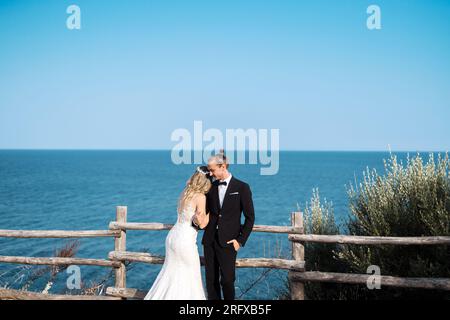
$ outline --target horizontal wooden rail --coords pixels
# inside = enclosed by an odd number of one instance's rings
[[[173,224],[155,223],[142,223],[134,222],[120,223],[116,221],[111,221],[109,225],[109,230],[170,230],[173,226]],[[253,225],[253,231],[258,232],[278,233],[295,234],[299,234],[303,233],[303,228],[294,228],[291,226],[279,226],[257,225]]]
[[[163,264],[164,262],[165,257],[163,256],[154,255],[147,253],[138,252],[120,251],[111,251],[108,255],[108,259],[115,261],[122,261],[139,262],[153,264]],[[203,262],[201,257],[201,262]]]
[[[0,237],[13,238],[80,238],[103,237],[117,237],[120,235],[120,231],[116,230],[91,230],[79,231],[57,230],[0,230]]]
[[[111,296],[130,299],[144,299],[144,298],[147,293],[147,292],[139,290],[132,288],[126,288],[108,287],[106,291],[106,295]]]
[[[252,230],[256,232],[276,233],[293,234],[302,234],[303,232],[303,228],[295,228],[291,226],[280,226],[260,225],[254,225]]]
[[[122,223],[115,221],[111,221],[109,225],[109,229],[112,230],[170,230],[174,225],[175,224],[153,223],[142,223],[130,222]]]
[[[4,299],[89,300],[102,300],[143,299],[147,292],[131,288],[126,288],[124,263],[128,261],[155,264],[163,264],[166,257],[140,252],[132,252],[126,251],[125,240],[126,230],[170,230],[174,224],[155,223],[126,222],[126,207],[119,206],[115,209],[122,215],[117,215],[117,221],[110,221],[109,230],[0,230],[0,238],[79,238],[112,237],[116,240],[114,250],[108,253],[109,260],[65,257],[42,257],[0,256],[0,263],[8,263],[38,265],[86,265],[112,267],[117,271],[115,285],[106,289],[106,296],[82,295],[57,295],[19,290],[0,289],[0,300]],[[292,288],[302,288],[301,284],[305,282],[326,282],[356,284],[366,284],[368,280],[373,280],[374,274],[359,274],[310,271],[305,272],[305,263],[302,251],[304,242],[370,245],[450,245],[450,236],[424,237],[390,237],[339,235],[324,235],[304,234],[304,229],[301,222],[303,218],[300,213],[296,213],[298,217],[292,225],[286,226],[254,225],[253,232],[263,232],[288,234],[288,239],[293,242],[293,260],[270,258],[242,258],[236,260],[236,268],[272,268],[289,270],[288,277]],[[450,278],[406,278],[380,275],[381,286],[450,290]],[[302,299],[302,294],[296,293],[293,299]],[[204,257],[200,257],[200,264],[204,266]]]
[[[116,261],[112,261],[99,259],[70,258],[68,257],[34,257],[12,256],[0,256],[0,263],[13,263],[18,264],[41,265],[88,265],[110,267],[119,267],[120,263]]]
[[[121,300],[121,298],[112,296],[88,295],[65,295],[47,294],[28,291],[20,290],[4,289],[0,289],[0,300],[4,299],[8,300]]]
[[[390,237],[368,236],[337,235],[322,235],[308,234],[300,235],[294,234],[288,236],[288,239],[294,242],[305,242],[328,243],[350,244],[373,245],[436,245],[441,244],[450,245],[450,237],[446,236],[422,237]]]
[[[359,274],[337,273],[328,272],[309,271],[305,272],[301,272],[289,274],[289,281],[295,281],[326,282],[356,284],[366,284],[370,276],[372,280],[375,275],[369,274]],[[387,286],[411,288],[433,289],[450,290],[450,278],[406,278],[380,275],[380,280],[381,286]]]
[[[296,271],[304,271],[304,261],[288,260],[284,259],[266,258],[242,258],[236,260],[236,267],[243,268],[255,267],[260,268],[267,268],[286,269]],[[164,256],[160,256],[152,255],[148,253],[137,252],[115,251],[111,251],[108,256],[110,260],[117,261],[125,261],[140,262],[154,264],[164,264]],[[200,258],[201,265],[204,265],[204,258],[202,255]]]

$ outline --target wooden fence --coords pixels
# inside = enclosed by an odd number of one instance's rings
[[[114,237],[114,251],[108,253],[108,259],[95,259],[51,257],[0,256],[0,263],[8,263],[38,265],[86,265],[110,267],[115,269],[115,282],[114,287],[108,287],[104,296],[81,295],[59,295],[31,292],[22,290],[0,289],[0,299],[42,299],[101,300],[142,299],[147,292],[126,287],[126,262],[137,262],[155,264],[163,264],[165,256],[158,256],[147,253],[126,251],[126,230],[170,230],[173,225],[158,223],[135,223],[127,222],[127,206],[117,206],[116,211],[116,221],[110,222],[108,230],[71,231],[55,230],[0,230],[0,237],[15,238],[75,238]],[[305,261],[304,242],[370,245],[450,245],[450,237],[369,237],[341,235],[320,235],[304,234],[303,219],[301,212],[292,212],[291,217],[291,226],[278,226],[256,225],[252,228],[254,232],[281,233],[287,234],[292,246],[292,259],[266,258],[241,258],[236,260],[236,268],[271,268],[288,270],[288,278],[290,282],[291,300],[305,300],[304,283],[308,281],[359,284],[365,284],[372,275],[368,274],[354,274],[313,271],[305,271]],[[450,278],[403,278],[383,275],[379,278],[382,286],[450,290]],[[200,257],[201,265],[204,265],[204,258]]]

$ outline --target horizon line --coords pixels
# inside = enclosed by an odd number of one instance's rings
[[[0,151],[172,151],[172,149],[154,148],[0,148]],[[417,150],[399,149],[383,150],[369,149],[365,150],[351,149],[279,149],[278,152],[387,152],[385,153],[394,152],[439,152],[448,153],[450,150]],[[251,152],[268,151],[275,152],[270,150],[235,150],[232,152]],[[200,151],[202,152],[205,150],[200,150],[191,150],[191,152],[196,152]]]

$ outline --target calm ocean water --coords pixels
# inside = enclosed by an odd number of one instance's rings
[[[171,163],[170,151],[137,151],[19,150],[0,150],[0,229],[57,229],[80,230],[107,229],[109,222],[115,219],[115,205],[128,205],[128,222],[155,222],[174,223],[176,219],[176,200],[187,179],[194,170],[194,165],[175,165]],[[389,156],[388,152],[280,152],[280,168],[278,174],[273,176],[259,176],[260,165],[245,165],[231,166],[230,170],[236,177],[249,183],[252,189],[256,214],[256,224],[273,225],[290,225],[290,212],[295,210],[298,203],[302,208],[311,197],[313,188],[318,187],[322,196],[333,202],[337,219],[343,219],[348,215],[346,185],[362,178],[362,172],[368,167],[383,171],[383,159]],[[0,238],[0,255],[49,256],[68,240],[54,239],[10,239]],[[252,233],[245,247],[239,251],[238,257],[273,257],[280,253],[289,258],[290,248],[286,235],[276,235]],[[154,254],[164,255],[164,241],[167,231],[127,231],[127,251],[147,251]],[[286,275],[286,271],[272,271],[269,275],[248,291],[241,299],[274,299],[283,286],[282,281]],[[127,274],[127,286],[148,291],[162,265],[137,264]],[[108,253],[114,249],[113,238],[97,238],[93,239],[81,239],[77,257],[106,258]],[[258,278],[263,269],[247,269],[237,268],[236,296],[239,297],[251,281]],[[18,265],[0,264],[0,288],[7,282],[15,284],[11,287],[20,287],[24,283],[13,275]],[[107,275],[109,268],[81,266],[82,280],[87,284]],[[54,289],[55,293],[65,287],[66,274],[62,274]],[[406,158],[406,153],[395,153],[402,159]],[[42,283],[36,282],[36,289],[42,289]],[[202,231],[197,238],[200,245]],[[198,251],[203,254],[201,244]]]

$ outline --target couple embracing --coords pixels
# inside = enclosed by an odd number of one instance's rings
[[[154,283],[143,300],[222,300],[222,294],[224,300],[235,300],[235,265],[238,250],[244,246],[253,228],[255,217],[251,190],[248,184],[235,178],[228,170],[228,163],[224,154],[220,153],[208,159],[208,166],[197,167],[196,171],[190,178],[181,194],[178,202],[177,221],[168,234],[165,241],[165,258],[164,263]],[[202,280],[199,254],[197,244],[197,233],[200,229],[204,230],[202,242],[203,246],[206,284],[206,293]],[[245,219],[242,226],[241,219],[242,212]]]

